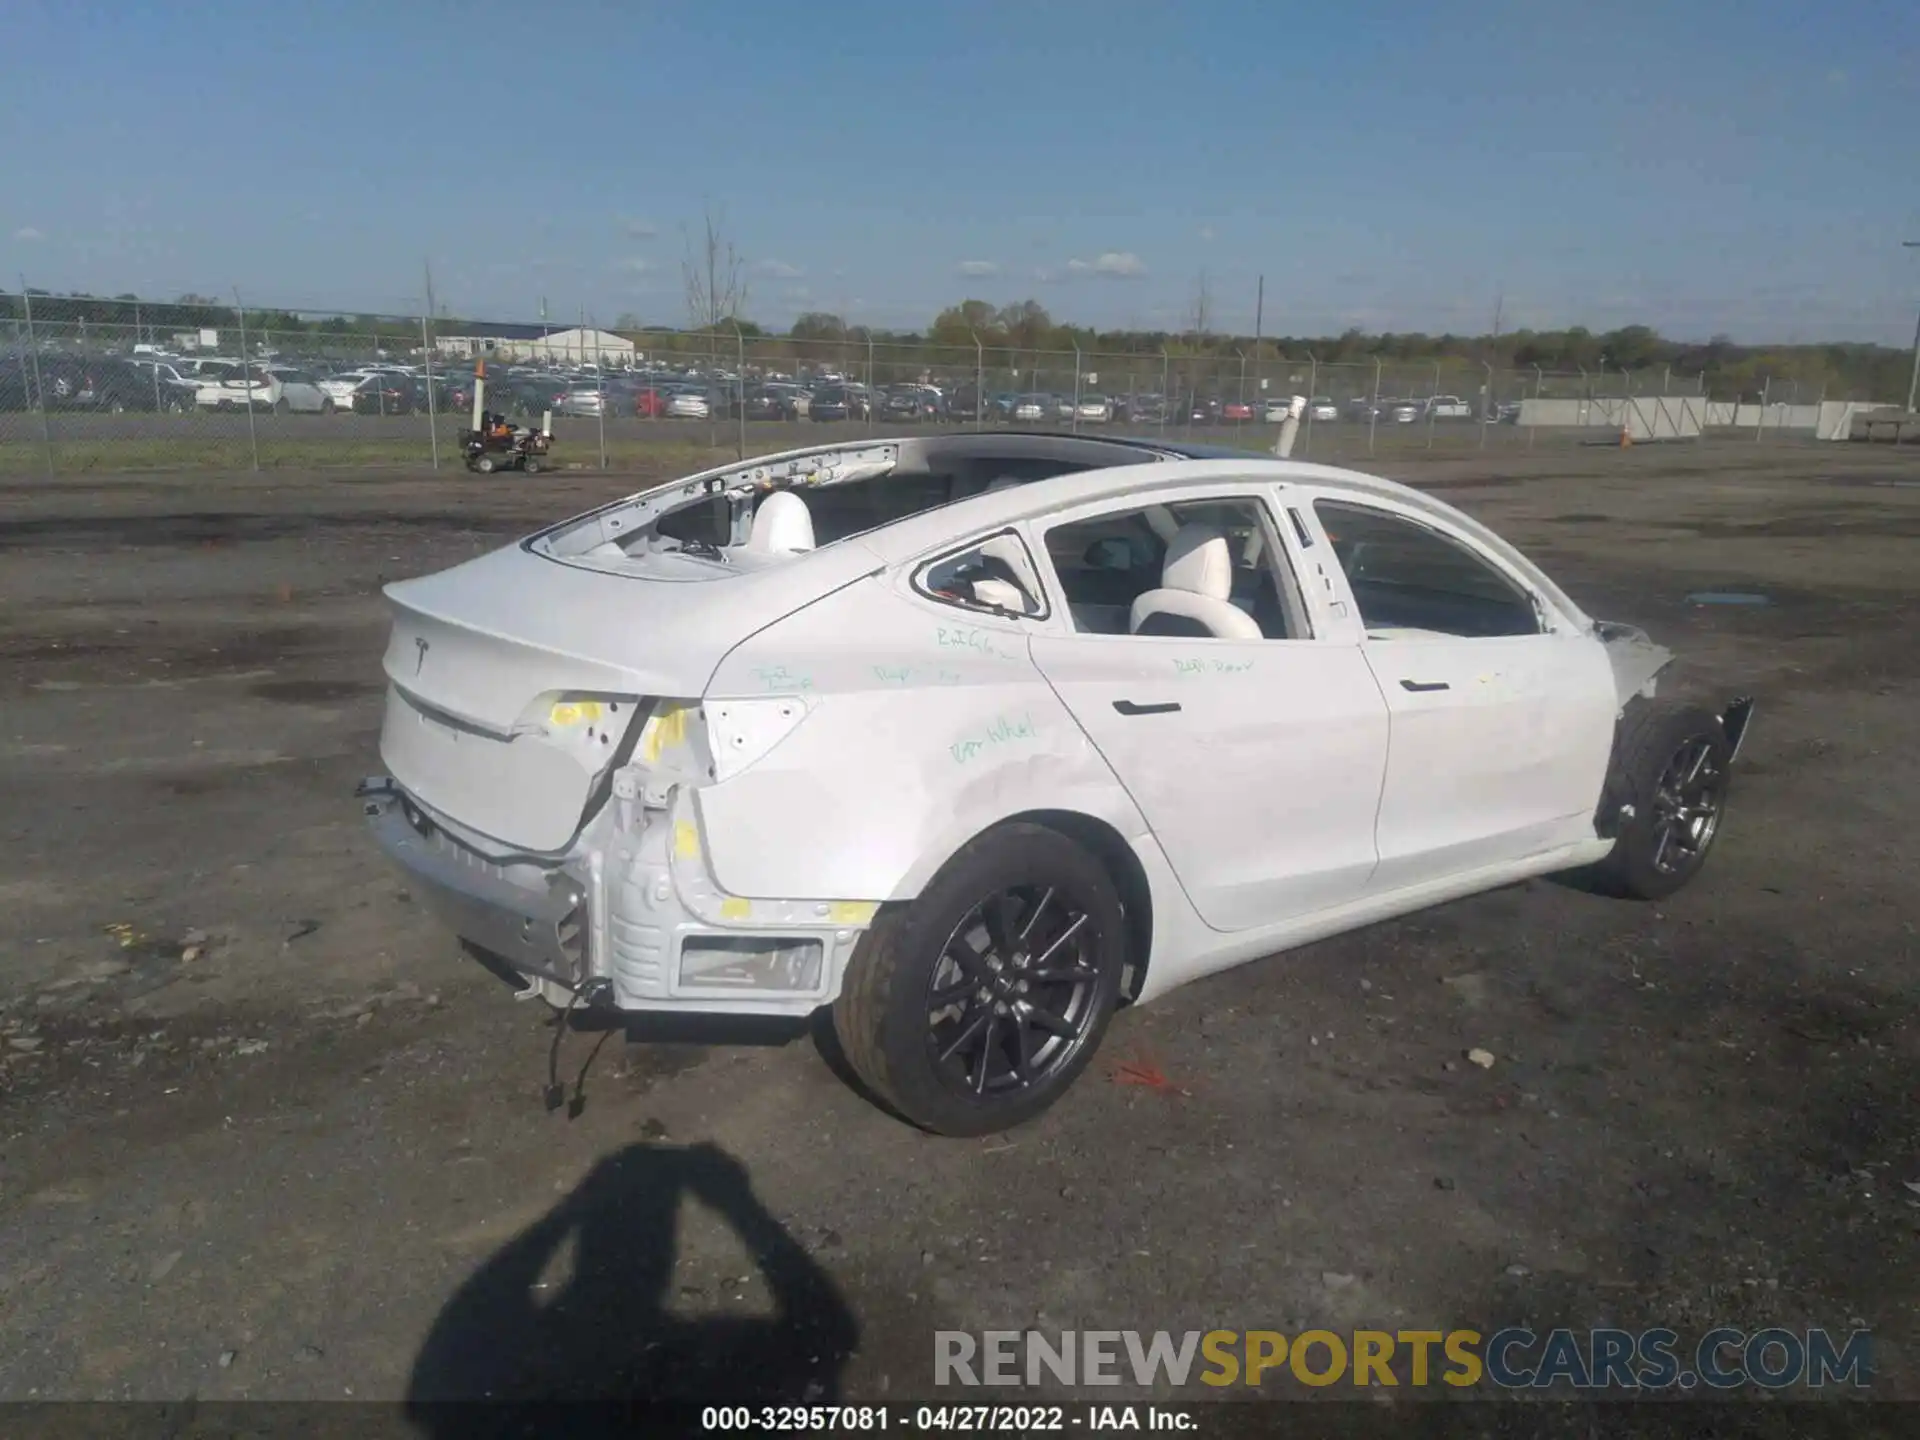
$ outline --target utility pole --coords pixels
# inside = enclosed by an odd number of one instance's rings
[[[1914,413],[1916,406],[1916,399],[1920,397],[1920,315],[1917,314],[1913,352],[1913,363],[1906,405],[1907,413]],[[1920,248],[1920,241],[1910,240],[1902,242],[1904,248],[1913,249]]]
[[[1261,373],[1261,349],[1264,302],[1264,275],[1260,275],[1257,282],[1256,307],[1256,317],[1254,343],[1256,390],[1260,389]],[[1256,399],[1261,408],[1261,418],[1264,419],[1265,403],[1264,394],[1259,394]],[[1244,358],[1242,364],[1244,373]],[[1242,387],[1244,391],[1244,377]]]
[[[423,260],[426,304],[422,322],[423,361],[427,379],[426,389],[432,468],[438,471],[437,419],[433,364],[435,346],[431,332],[431,322],[435,312],[433,283],[431,276],[430,260]]]

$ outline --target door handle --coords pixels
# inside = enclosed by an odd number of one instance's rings
[[[1450,690],[1449,682],[1421,682],[1403,678],[1399,683],[1403,689],[1412,692],[1421,693]]]
[[[1148,704],[1139,704],[1130,700],[1113,701],[1114,709],[1124,716],[1134,716],[1178,712],[1182,708],[1180,702],[1172,702]]]

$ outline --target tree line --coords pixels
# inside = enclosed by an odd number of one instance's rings
[[[1824,389],[1833,397],[1894,399],[1906,393],[1909,353],[1882,345],[1847,343],[1741,345],[1720,334],[1703,342],[1671,339],[1642,324],[1597,333],[1582,327],[1485,335],[1345,332],[1338,335],[1253,337],[1194,328],[1183,331],[1105,330],[1058,321],[1034,299],[1002,306],[971,298],[943,310],[920,332],[864,327],[827,312],[801,313],[783,334],[731,315],[685,328],[642,327],[633,315],[623,315],[611,326],[649,350],[727,356],[744,340],[753,341],[756,356],[785,353],[797,361],[815,353],[851,365],[866,345],[886,346],[895,364],[905,351],[921,350],[929,364],[962,365],[977,352],[989,368],[1021,368],[1038,355],[1132,356],[1261,364],[1315,360],[1322,364],[1450,362],[1569,375],[1629,372],[1642,378],[1670,372],[1677,382],[1703,377],[1710,394],[1758,393],[1766,382],[1798,385],[1804,399]],[[23,294],[0,294],[18,337],[30,303],[33,323],[69,341],[83,328],[99,329],[103,343],[116,343],[136,326],[149,338],[178,330],[233,327],[238,317],[235,307],[208,296],[187,293],[170,302],[149,302],[130,295],[56,294],[30,289]],[[419,343],[421,319],[373,314],[327,315],[249,308],[245,316],[248,330],[284,343],[297,337],[353,337],[410,346]],[[442,314],[428,323],[439,334],[485,334],[487,322]]]

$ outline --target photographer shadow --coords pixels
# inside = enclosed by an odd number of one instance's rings
[[[838,1398],[841,1368],[859,1337],[858,1323],[832,1279],[755,1197],[745,1167],[717,1147],[636,1143],[603,1160],[570,1195],[489,1258],[445,1304],[416,1356],[408,1391],[407,1414],[430,1434],[472,1434],[474,1416],[457,1402],[724,1400],[732,1404],[799,1402],[831,1404]],[[703,1203],[737,1233],[767,1283],[776,1310],[772,1317],[686,1317],[669,1312],[680,1211],[687,1197]],[[566,1246],[572,1245],[571,1272],[554,1293],[534,1289]]]

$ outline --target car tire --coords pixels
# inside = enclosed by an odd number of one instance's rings
[[[541,463],[537,458],[530,455],[525,459],[523,468],[527,474],[539,474],[543,467]]]
[[[1636,700],[1629,707],[1617,730],[1603,810],[1617,823],[1615,848],[1592,872],[1601,890],[1627,898],[1659,901],[1678,891],[1700,871],[1719,832],[1730,778],[1731,750],[1721,718],[1703,706],[1670,701]]]
[[[908,1121],[942,1136],[977,1136],[1006,1129],[1032,1119],[1058,1100],[1091,1061],[1117,1003],[1126,955],[1125,920],[1119,895],[1105,867],[1083,847],[1057,831],[1033,823],[1009,823],[990,830],[965,846],[910,904],[884,907],[855,950],[832,1012],[834,1032],[854,1073],[882,1100]],[[1033,1020],[1036,1013],[1051,1017],[1050,1027]],[[948,1001],[936,1006],[936,982]]]
[[[285,415],[291,412],[291,406],[289,401],[283,397],[272,404],[271,408],[273,413],[277,415]]]
[[[473,467],[477,473],[486,474],[492,474],[496,467],[493,457],[483,454],[474,460]]]
[[[330,397],[323,399],[320,408],[319,413],[323,415],[332,415],[335,411],[335,406]]]

